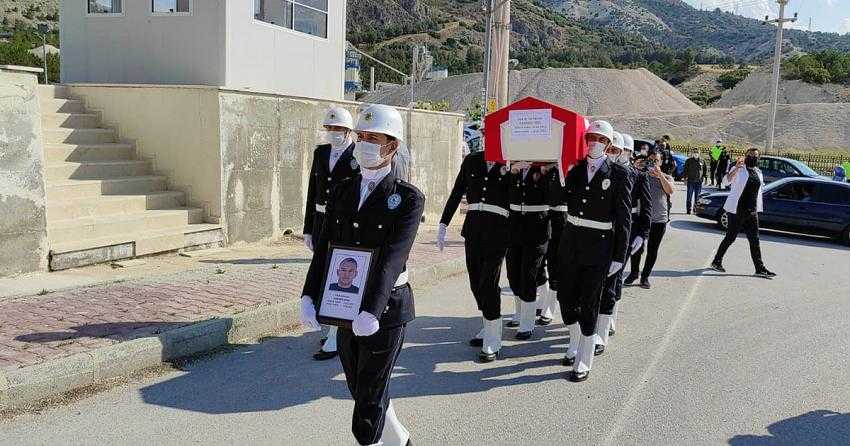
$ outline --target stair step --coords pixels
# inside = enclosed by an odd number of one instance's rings
[[[65,243],[51,243],[50,270],[59,270],[153,254],[172,251],[199,246],[210,247],[223,245],[223,234],[219,225],[211,224],[194,224],[181,227],[122,234],[91,239],[73,241]]]
[[[57,129],[44,129],[44,133],[45,143],[52,144],[58,143],[63,144],[95,144],[116,142],[115,130],[111,129],[92,128],[78,129]]]
[[[46,129],[71,128],[71,129],[88,128],[99,128],[100,122],[100,118],[98,114],[86,113],[48,113],[42,115],[42,127]]]
[[[47,230],[51,241],[58,243],[115,236],[140,232],[162,230],[170,228],[179,228],[184,226],[203,222],[203,209],[197,208],[175,208],[177,209],[149,210],[138,213],[100,217],[89,217],[48,222]]]
[[[120,195],[95,197],[73,200],[60,200],[52,201],[48,200],[47,207],[50,218],[57,221],[71,219],[94,217],[102,217],[143,212],[147,210],[168,209],[179,208],[185,206],[185,193],[177,191],[162,191],[136,195]]]
[[[48,182],[72,179],[77,180],[90,180],[119,178],[137,176],[144,176],[150,174],[150,165],[147,161],[129,160],[120,160],[116,161],[88,161],[79,163],[71,162],[48,164],[46,168],[46,177]]]
[[[59,99],[67,99],[69,96],[68,91],[66,86],[62,85],[38,85],[38,96],[40,100]]]
[[[167,190],[166,176],[136,176],[131,177],[96,180],[72,180],[52,182],[48,185],[47,196],[49,200],[58,199],[74,199],[105,195],[134,195]]]
[[[40,100],[41,114],[61,113],[83,113],[85,112],[83,101],[72,99],[58,99],[54,98],[52,99],[44,99]]]
[[[45,155],[47,163],[64,162],[107,161],[129,160],[133,159],[135,154],[134,148],[131,144],[111,143],[104,143],[102,144],[45,144]]]

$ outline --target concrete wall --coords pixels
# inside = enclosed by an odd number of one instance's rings
[[[155,173],[168,176],[168,189],[186,192],[188,206],[205,208],[207,221],[213,223],[218,222],[221,215],[221,159],[219,147],[219,117],[218,88],[209,87],[123,86],[70,85],[68,90],[71,96],[83,99],[89,110],[101,113],[104,126],[117,129],[121,141],[134,143],[139,159],[151,160]]]
[[[46,195],[43,175],[44,167],[44,153],[36,77],[32,75],[7,73],[0,70],[0,277],[46,269],[48,252],[46,228]]]
[[[344,59],[346,31],[346,1],[332,0],[328,2],[328,38],[320,38],[253,19],[254,0],[228,0],[226,4],[227,12],[227,71],[225,87],[236,89],[246,89],[332,100],[342,100],[344,91]]]
[[[331,104],[343,105],[354,114],[359,104],[237,92],[222,92],[220,99],[223,194],[223,223],[228,243],[247,242],[279,238],[288,228],[299,234],[302,228],[306,188],[314,148],[321,140],[321,118]],[[411,154],[411,182],[421,189],[427,197],[426,221],[437,222],[460,165],[462,145],[462,115],[417,111],[411,112],[405,109],[401,111],[408,129],[407,141]]]
[[[225,37],[224,0],[194,0],[191,16],[165,16],[152,14],[150,0],[123,0],[123,14],[114,16],[87,16],[86,0],[60,0],[60,38],[62,42],[61,75],[63,83],[85,82],[149,84],[225,85]]]

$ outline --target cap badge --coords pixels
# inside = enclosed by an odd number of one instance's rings
[[[603,190],[607,190],[610,187],[611,183],[610,179],[604,179],[602,183],[602,188]]]
[[[400,204],[402,200],[399,194],[395,193],[388,197],[387,205],[390,210],[393,210],[397,208]]]
[[[355,170],[359,168],[359,165],[356,159],[352,159],[350,163],[350,166],[352,170]]]

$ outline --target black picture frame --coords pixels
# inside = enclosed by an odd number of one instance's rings
[[[353,319],[359,314],[363,299],[367,296],[372,285],[372,276],[377,263],[380,250],[346,245],[330,244],[326,258],[324,276],[322,281],[321,296],[317,310],[317,321],[322,324],[342,327],[350,329]],[[353,287],[357,288],[356,292],[349,292],[339,289],[333,290],[332,287],[338,284],[337,267],[343,262],[353,259],[356,263],[357,273]],[[349,315],[351,319],[344,317],[339,317],[343,311],[350,311]],[[365,272],[361,270],[364,264],[368,265]],[[348,309],[342,307],[353,304],[356,308],[350,305]],[[337,279],[334,283],[333,279]]]

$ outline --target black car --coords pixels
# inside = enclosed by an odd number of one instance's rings
[[[823,178],[823,177],[804,163],[793,159],[773,156],[761,156],[759,160],[759,167],[762,172],[765,183],[771,183],[783,178],[794,177]]]
[[[850,184],[831,181],[817,178],[799,177],[791,177],[776,181],[764,187],[763,192],[764,211],[759,217],[761,227],[772,229],[837,238],[846,244],[850,244]],[[728,226],[728,218],[723,207],[730,193],[723,192],[704,195],[696,202],[695,211],[697,216],[715,221],[725,230]]]

